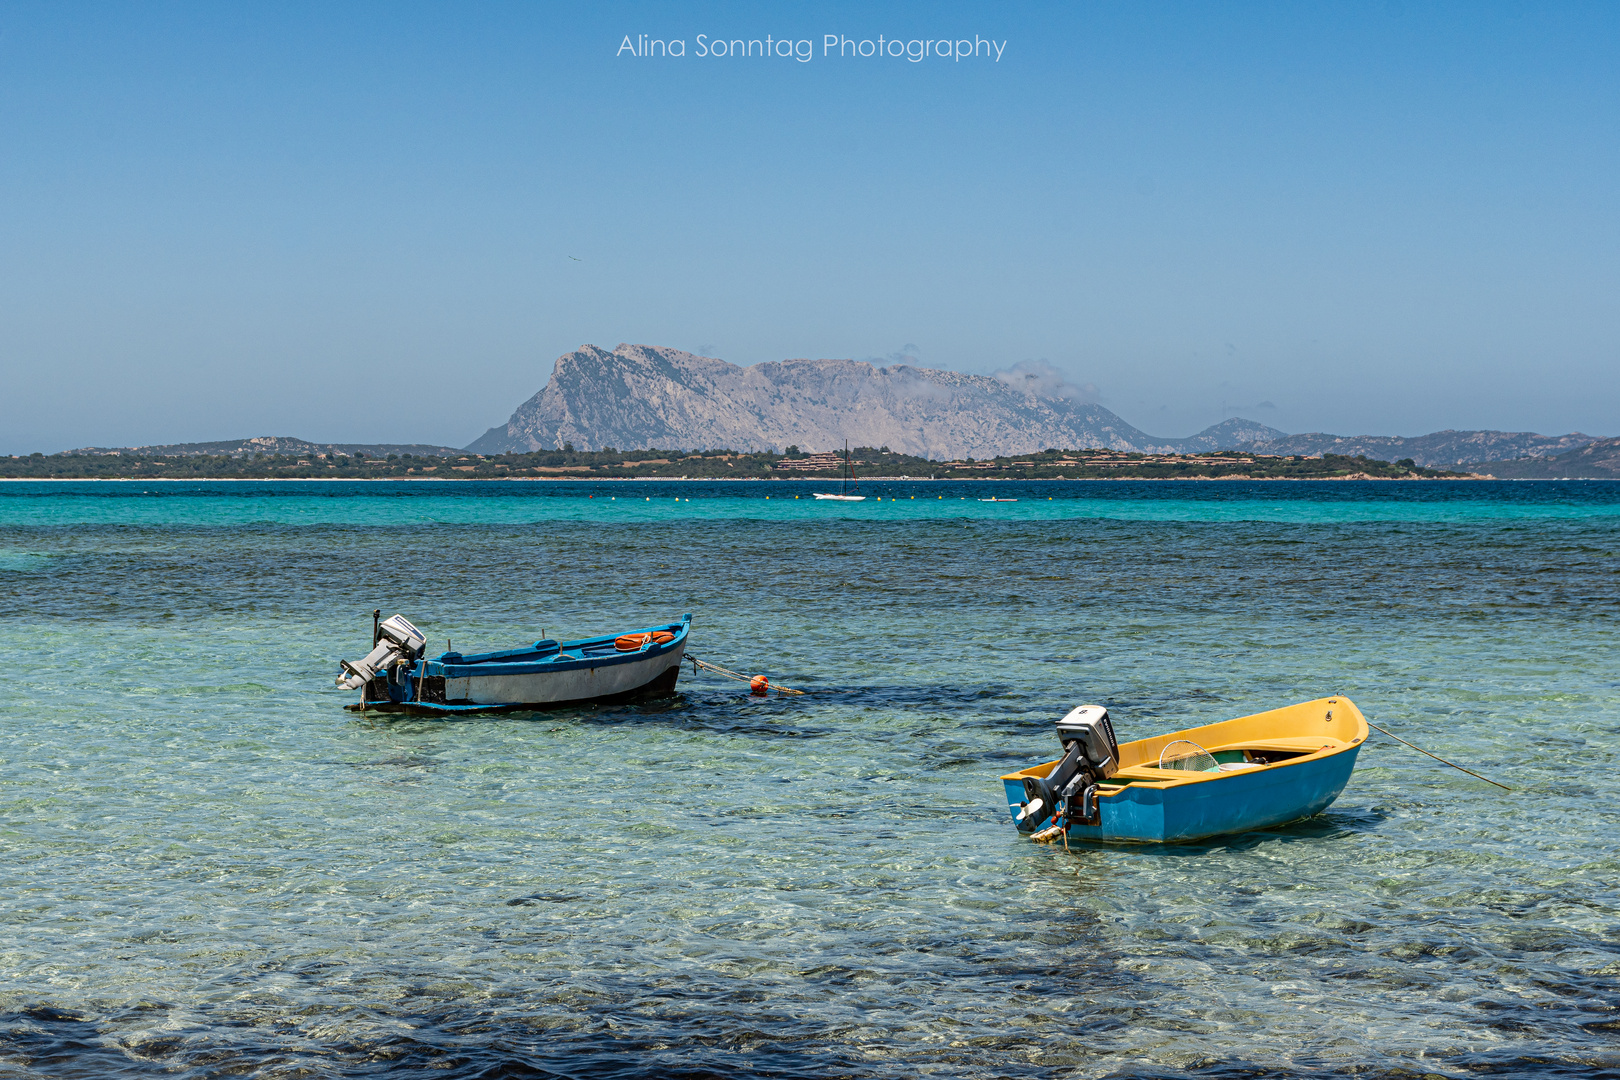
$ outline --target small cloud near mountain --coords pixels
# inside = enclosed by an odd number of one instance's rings
[[[1007,368],[993,373],[995,379],[1038,398],[1094,403],[1099,399],[1097,387],[1090,383],[1078,385],[1070,381],[1065,373],[1044,359],[1022,361]]]
[[[863,362],[894,365],[916,365],[919,361],[920,349],[915,343],[905,343],[900,350],[881,356],[866,357]]]

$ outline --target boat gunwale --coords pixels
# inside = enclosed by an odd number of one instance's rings
[[[413,678],[421,676],[455,678],[514,676],[614,666],[660,657],[681,647],[689,634],[691,620],[688,615],[680,622],[559,643],[556,651],[536,652],[534,660],[443,661],[444,653],[439,658],[419,660],[412,674]],[[612,643],[622,636],[671,631],[675,636],[668,642],[647,644],[636,650],[564,660],[556,659],[571,650]]]

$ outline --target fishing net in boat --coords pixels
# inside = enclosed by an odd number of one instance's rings
[[[1159,759],[1159,768],[1166,770],[1201,772],[1209,772],[1220,771],[1220,766],[1216,759],[1197,743],[1185,739],[1172,741],[1162,749]]]

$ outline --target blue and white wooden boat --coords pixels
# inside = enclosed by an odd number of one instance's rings
[[[442,714],[499,709],[547,707],[586,702],[617,701],[674,691],[689,635],[691,616],[688,612],[680,622],[571,641],[545,639],[514,649],[474,654],[446,652],[432,659],[425,655],[425,636],[400,615],[376,625],[373,652],[359,662],[343,662],[337,686],[361,690],[361,700],[350,709]]]
[[[1360,710],[1345,697],[1333,697],[1118,745],[1105,709],[1084,705],[1057,722],[1065,758],[1001,777],[1015,827],[1040,839],[1159,843],[1186,842],[1277,826],[1314,816],[1330,806],[1345,787],[1370,728]]]

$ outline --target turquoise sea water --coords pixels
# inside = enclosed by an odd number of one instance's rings
[[[1620,1076],[1620,485],[1604,483],[874,483],[866,504],[815,504],[808,483],[108,483],[0,485],[0,650],[13,674],[0,749],[0,1075],[103,1076]],[[1057,754],[1049,721],[1083,700],[1108,704],[1123,739],[1199,724],[1330,693],[1348,694],[1374,722],[1514,787],[1506,794],[1375,735],[1340,801],[1315,821],[1194,846],[1072,849],[1033,846],[1010,829],[997,775]],[[372,607],[403,611],[440,643],[473,650],[694,616],[693,654],[818,692],[763,700],[705,674],[659,702],[437,721],[355,716],[331,682],[338,658],[366,651]]]

